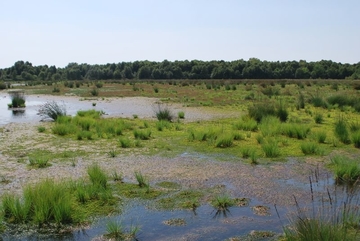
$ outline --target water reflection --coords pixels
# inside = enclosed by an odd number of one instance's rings
[[[12,114],[15,116],[24,116],[25,114],[25,109],[12,109]]]

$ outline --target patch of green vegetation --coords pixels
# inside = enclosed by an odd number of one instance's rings
[[[184,190],[174,193],[170,194],[169,196],[158,199],[155,204],[156,208],[161,209],[171,210],[178,209],[194,209],[199,206],[200,206],[200,199],[201,199],[205,196],[204,192],[197,190],[193,190],[189,189],[191,190]]]
[[[175,182],[164,181],[162,182],[156,184],[156,185],[162,188],[169,189],[180,189],[181,187],[181,185]]]
[[[117,183],[115,187],[116,192],[121,196],[132,199],[132,198],[149,199],[154,199],[166,193],[166,191],[162,191],[157,189],[150,188],[143,188],[138,185],[139,184],[125,183]]]
[[[352,184],[356,182],[359,179],[360,175],[360,169],[359,160],[352,159],[345,156],[340,156],[338,155],[331,158],[331,167],[333,168],[335,176],[336,181],[342,183],[347,183]]]

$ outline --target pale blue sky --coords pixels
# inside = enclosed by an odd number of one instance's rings
[[[0,68],[10,67],[18,60],[30,61],[35,65],[49,64],[64,67],[70,62],[97,64],[141,60],[161,61],[165,59],[172,60],[225,60],[248,59],[254,57],[264,60],[275,61],[299,60],[316,61],[323,59],[346,63],[356,63],[360,61],[360,0],[354,0],[282,0],[226,0],[220,1],[206,0],[185,0],[181,1],[149,0],[120,1],[110,0],[95,1],[89,0],[31,0],[18,0],[8,1],[2,0],[0,4],[1,11],[0,18]]]

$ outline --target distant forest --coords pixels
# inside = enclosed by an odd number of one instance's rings
[[[7,81],[48,81],[71,80],[106,80],[129,79],[154,79],[158,80],[165,79],[360,79],[360,62],[356,64],[338,63],[327,60],[323,60],[316,62],[307,62],[303,60],[297,61],[276,62],[262,61],[255,58],[247,60],[225,61],[202,61],[198,60],[172,61],[165,60],[161,62],[143,61],[112,63],[100,65],[69,63],[66,67],[62,68],[47,65],[33,66],[30,62],[18,61],[11,67],[0,69],[0,80]]]

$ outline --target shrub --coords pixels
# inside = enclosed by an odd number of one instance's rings
[[[43,105],[42,105],[38,111],[38,114],[44,118],[42,119],[51,119],[55,121],[61,116],[66,116],[66,108],[64,104],[61,105],[54,101],[49,101],[51,102],[47,102]]]
[[[169,107],[165,105],[158,103],[157,106],[156,106],[153,108],[156,116],[159,121],[164,120],[171,122],[172,121],[174,117]]]
[[[347,128],[347,124],[344,118],[340,117],[336,122],[335,124],[335,128],[334,133],[335,131],[335,135],[341,142],[345,144],[349,144],[350,142],[349,133]]]
[[[95,186],[101,187],[105,189],[107,188],[107,176],[105,172],[96,164],[93,164],[87,168],[87,172],[89,176],[91,183]]]
[[[60,88],[56,86],[55,85],[52,91],[54,93],[59,93],[60,92]]]
[[[347,157],[343,156],[335,156],[331,158],[331,163],[333,167],[335,175],[335,178],[337,182],[343,182],[351,184],[355,183],[359,178],[360,176],[360,168],[358,160],[351,159]]]
[[[280,156],[280,149],[279,149],[277,141],[273,140],[270,140],[263,142],[261,145],[266,157],[270,158],[274,158]]]

